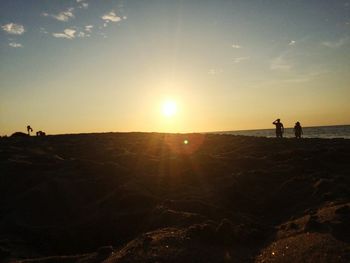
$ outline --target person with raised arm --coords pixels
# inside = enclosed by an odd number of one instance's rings
[[[279,120],[281,119],[279,119],[275,120],[272,124],[274,124],[276,127],[276,137],[279,138],[283,138],[284,128],[283,123]]]

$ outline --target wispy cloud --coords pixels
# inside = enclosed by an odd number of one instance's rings
[[[9,34],[18,35],[22,35],[25,31],[24,26],[20,24],[13,23],[9,23],[1,26],[2,30],[3,30]]]
[[[48,34],[48,32],[44,27],[40,27],[39,30],[39,32],[44,34]]]
[[[92,32],[92,28],[95,26],[91,25],[86,25],[85,27],[85,31],[88,32],[92,33],[90,32]]]
[[[251,58],[248,56],[244,56],[246,57],[239,57],[233,58],[233,62],[235,63],[239,63],[243,61],[249,60]]]
[[[223,70],[222,69],[218,69],[212,68],[213,69],[209,69],[208,74],[211,75],[217,75],[223,73]]]
[[[66,22],[70,19],[75,17],[73,12],[74,10],[74,8],[72,7],[64,11],[60,12],[57,14],[50,14],[45,12],[41,14],[43,15],[41,16],[47,17],[51,17],[59,21]]]
[[[326,41],[322,42],[322,45],[327,47],[330,48],[339,48],[345,45],[350,44],[350,37],[348,36],[344,37],[343,37],[335,41]]]
[[[89,5],[86,1],[87,0],[76,0],[76,2],[80,5],[77,7],[87,9]]]
[[[311,81],[320,76],[329,73],[329,71],[328,70],[320,69],[312,69],[307,72],[299,73],[299,74],[297,73],[293,76],[290,78],[285,79],[284,82],[300,83],[305,82]]]
[[[274,70],[287,71],[291,70],[292,68],[292,64],[286,60],[286,58],[282,55],[279,56],[271,60],[270,67],[270,69]]]
[[[238,49],[242,48],[241,45],[236,44],[232,44],[232,48]]]
[[[91,36],[89,32],[85,31],[87,32],[81,31],[80,30],[77,34],[77,37],[82,38],[90,37]]]
[[[14,42],[10,42],[9,45],[10,47],[17,48],[21,48],[24,46],[22,44]]]
[[[74,39],[75,37],[76,30],[68,28],[69,29],[65,29],[62,33],[53,33],[52,35],[57,38]]]
[[[295,40],[291,40],[288,45],[290,46],[294,46],[296,43],[296,41]]]
[[[101,17],[104,21],[108,23],[109,22],[118,22],[122,20],[122,18],[116,15],[115,11],[111,10],[113,11],[109,11],[111,12],[105,14]]]
[[[77,37],[82,38],[86,37],[87,35],[85,32],[81,31],[77,34]]]

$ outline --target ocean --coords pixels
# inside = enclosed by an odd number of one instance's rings
[[[341,125],[337,126],[330,126],[308,127],[303,127],[303,138],[339,138],[350,139],[350,125]],[[222,134],[245,135],[244,136],[267,137],[275,137],[275,129],[262,129],[258,130],[246,130],[232,131],[216,132]],[[288,138],[295,137],[294,134],[293,128],[285,128],[284,137]]]

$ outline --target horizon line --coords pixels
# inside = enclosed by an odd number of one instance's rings
[[[136,131],[138,130],[132,131],[98,131],[86,132],[58,133],[46,134],[49,135],[71,135],[88,134],[92,134],[113,133],[150,133],[171,134],[192,134],[196,133],[200,134],[209,133],[218,133],[239,132],[248,131],[269,130],[274,130],[273,126],[270,128],[264,128],[246,129],[234,130],[206,131],[194,132],[196,131],[188,132],[178,132],[146,131]],[[329,127],[350,126],[350,124],[337,124],[335,125],[325,125],[307,126],[302,127],[304,128],[308,128]],[[0,135],[2,137],[8,136],[9,137],[14,133],[20,131],[16,131],[9,135],[5,134]],[[294,127],[292,127],[285,127],[285,129],[290,129]],[[25,131],[22,132],[25,133]],[[35,135],[32,136],[35,137]]]

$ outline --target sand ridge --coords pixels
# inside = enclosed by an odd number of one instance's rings
[[[246,137],[241,136],[205,134],[111,133],[19,138],[1,138],[0,143],[0,260],[4,262],[242,262],[350,262],[349,232],[350,188],[350,141],[342,139],[306,139],[302,140]]]

